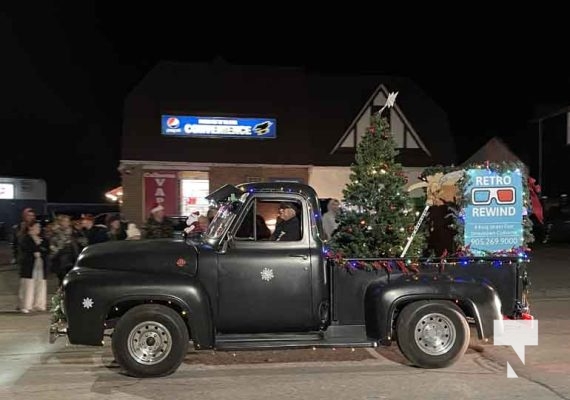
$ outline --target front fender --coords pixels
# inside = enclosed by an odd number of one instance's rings
[[[64,282],[64,301],[68,326],[68,336],[71,344],[102,345],[104,330],[104,323],[110,313],[122,315],[130,307],[139,303],[155,301],[165,303],[171,302],[181,311],[190,329],[192,338],[197,347],[208,348],[213,347],[214,334],[210,298],[197,280],[191,276],[168,274],[160,275],[158,280],[156,274],[147,274],[136,272],[96,270],[77,268],[69,273]]]
[[[472,317],[475,321],[479,338],[486,339],[493,337],[494,320],[502,320],[501,303],[498,293],[493,287],[485,283],[469,281],[455,281],[451,279],[419,279],[401,279],[390,283],[382,282],[371,283],[367,289],[365,297],[365,308],[366,328],[368,337],[375,338],[382,341],[389,341],[394,337],[393,327],[396,313],[409,303],[421,300],[448,300],[457,304],[467,316]]]

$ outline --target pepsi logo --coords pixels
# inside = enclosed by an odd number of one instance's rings
[[[174,117],[169,117],[166,122],[168,128],[176,129],[177,128],[180,126],[180,122],[178,118]]]

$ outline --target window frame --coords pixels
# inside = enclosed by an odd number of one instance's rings
[[[297,241],[291,241],[277,242],[280,243],[299,243],[305,241],[309,233],[304,229],[304,219],[311,216],[306,215],[304,202],[307,201],[302,196],[294,194],[271,193],[265,192],[261,192],[259,193],[251,194],[243,206],[242,210],[244,210],[240,219],[236,218],[233,225],[229,231],[236,242],[243,243],[276,243],[276,241],[270,240],[257,240],[257,228],[255,219],[256,217],[258,200],[264,200],[273,203],[278,203],[284,201],[296,203],[300,210],[300,214],[296,217],[299,218],[300,239]],[[253,209],[252,217],[253,229],[253,237],[246,238],[236,236],[251,209]]]

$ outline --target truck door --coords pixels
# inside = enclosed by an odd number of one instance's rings
[[[311,263],[309,248],[308,214],[305,204],[299,199],[286,199],[296,207],[295,217],[298,221],[299,236],[283,235],[288,240],[277,240],[269,235],[273,233],[282,198],[258,196],[252,199],[244,209],[232,232],[233,238],[232,243],[226,253],[219,255],[219,271],[218,275],[219,295],[219,319],[217,323],[218,330],[225,332],[244,333],[267,332],[298,331],[308,330],[312,324],[311,286]],[[296,226],[294,220],[288,226]]]

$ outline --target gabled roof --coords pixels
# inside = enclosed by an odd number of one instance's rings
[[[357,126],[360,119],[370,113],[371,109],[375,106],[374,102],[376,98],[381,98],[384,105],[389,95],[389,91],[384,84],[379,84],[376,90],[371,95],[367,102],[362,107],[359,113],[355,117],[353,121],[331,151],[332,154],[341,148],[342,145],[347,142],[357,142],[357,131]],[[412,139],[425,153],[431,156],[431,152],[427,148],[417,134],[415,130],[402,111],[396,101],[392,109],[405,125],[409,126]],[[386,108],[383,115],[386,115],[391,109]]]
[[[455,150],[446,115],[426,94],[407,78],[372,75],[318,75],[301,69],[254,66],[239,66],[222,63],[207,64],[160,62],[128,96],[125,103],[122,155],[122,160],[142,160],[204,162],[290,164],[301,165],[350,165],[354,160],[354,153],[340,152],[330,153],[370,97],[381,86],[390,91],[400,91],[396,103],[415,129],[431,155],[430,164],[449,164],[455,162]],[[160,114],[214,116],[272,117],[277,119],[277,139],[266,140],[175,138],[160,136]]]

